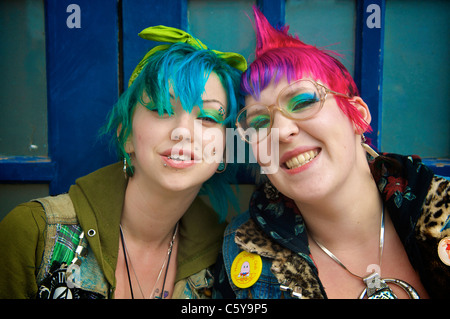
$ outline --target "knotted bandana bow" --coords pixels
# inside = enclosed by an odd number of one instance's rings
[[[195,38],[186,32],[182,30],[175,28],[160,25],[160,26],[149,27],[140,32],[139,36],[144,39],[161,42],[174,43],[186,43],[198,49],[208,50],[207,46],[203,44],[200,40]],[[244,57],[238,53],[230,52],[223,52],[215,50],[210,50],[225,60],[227,64],[241,71],[245,71],[247,68],[247,63]],[[150,50],[138,64],[132,74],[129,81],[128,86],[130,86],[145,66],[147,62],[147,58],[156,52],[162,50],[166,49],[171,46],[169,45],[159,45]]]

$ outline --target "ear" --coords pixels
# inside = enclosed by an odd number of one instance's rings
[[[134,147],[134,145],[132,141],[131,135],[129,136],[128,136],[127,140],[124,146],[124,148],[126,152],[126,153],[131,154],[135,152]]]
[[[127,139],[124,146],[124,149],[126,153],[130,154],[134,152],[134,146],[132,141],[132,137],[131,134],[130,134]],[[118,128],[117,129],[117,136],[118,138],[122,129],[122,124],[119,124]]]
[[[355,107],[358,112],[360,113],[361,117],[367,124],[367,126],[370,125],[371,121],[371,114],[369,108],[362,98],[358,96],[356,96],[352,98],[351,97],[350,101]],[[356,129],[356,133],[360,134],[364,134],[365,128],[360,128],[358,127],[354,129]]]

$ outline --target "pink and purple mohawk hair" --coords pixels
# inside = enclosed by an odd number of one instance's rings
[[[334,52],[321,49],[303,42],[297,36],[293,36],[288,33],[289,28],[288,24],[277,29],[273,28],[264,15],[254,5],[253,9],[255,21],[256,42],[255,59],[242,75],[241,90],[244,95],[251,95],[259,100],[260,92],[269,85],[273,80],[275,84],[284,77],[290,82],[305,78],[310,78],[323,84],[331,90],[345,94],[351,98],[359,95],[357,86],[344,65],[333,56],[340,56]],[[372,130],[369,125],[360,114],[347,98],[334,96],[339,107],[356,126],[361,133]]]

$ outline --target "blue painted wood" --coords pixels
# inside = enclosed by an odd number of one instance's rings
[[[56,167],[56,174],[50,185],[50,193],[55,194],[67,191],[75,179],[115,160],[115,156],[110,154],[105,144],[98,140],[98,130],[104,123],[106,115],[118,98],[118,27],[117,0],[100,1],[77,0],[76,3],[79,7],[80,28],[72,27],[76,17],[70,16],[75,12],[67,7],[75,2],[71,0],[47,0],[45,4],[46,8],[47,87],[48,95],[49,156]]]
[[[151,26],[162,25],[178,28],[183,30],[187,30],[187,0],[173,0],[169,1],[151,0],[123,0],[122,3],[123,49],[123,77],[124,89],[126,89],[131,74],[136,66],[145,54],[153,47],[161,43],[145,40],[139,37],[138,33],[144,29]]]
[[[450,1],[431,0],[426,2],[392,0],[386,2],[386,14],[383,83],[383,131],[381,142],[383,151],[407,154],[418,154],[423,157],[450,158],[450,97],[449,93],[450,83],[448,75],[450,71],[450,65],[448,61],[450,54]]]
[[[261,11],[269,21],[271,25],[275,27],[279,26],[283,26],[285,23],[285,0],[257,0],[257,4]]]
[[[56,164],[50,160],[50,158],[42,156],[35,157],[27,156],[14,156],[10,157],[4,157],[0,158],[0,180],[3,182],[49,182],[54,179],[56,171]]]
[[[380,149],[380,136],[382,131],[381,127],[382,93],[382,85],[384,30],[385,4],[385,0],[363,0],[356,1],[357,19],[356,23],[355,50],[355,80],[360,91],[360,95],[370,108],[372,119],[371,126],[374,131],[366,136],[371,139],[372,145],[376,148]],[[379,19],[379,25],[374,25],[375,19]]]
[[[443,176],[450,177],[450,159],[446,158],[426,158],[422,159],[424,164],[425,164],[431,168],[435,174]]]

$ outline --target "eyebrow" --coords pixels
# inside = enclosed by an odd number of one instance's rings
[[[207,100],[202,100],[204,104],[205,103],[209,103],[214,102],[218,103],[222,106],[225,107],[223,103],[221,101],[214,99],[205,99]]]
[[[220,101],[215,99],[205,99],[207,100],[202,100],[203,103],[209,103],[214,102],[218,103],[223,106],[225,105]],[[175,96],[170,93],[169,92],[169,96],[171,99],[175,99]]]

